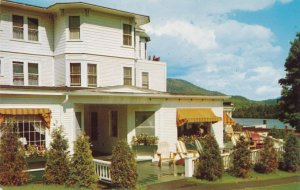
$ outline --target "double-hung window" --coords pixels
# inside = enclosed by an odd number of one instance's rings
[[[148,89],[149,87],[149,73],[147,72],[142,72],[142,88]]]
[[[24,63],[22,62],[13,62],[13,85],[24,85]]]
[[[39,40],[38,35],[38,19],[32,18],[28,18],[28,40],[33,41],[37,41]]]
[[[132,68],[130,67],[124,67],[123,70],[123,79],[124,85],[132,85]]]
[[[80,38],[80,16],[69,16],[69,27],[70,37],[69,35],[70,40],[79,40]]]
[[[28,63],[28,85],[38,85],[39,83],[38,65],[37,63]]]
[[[88,64],[88,86],[91,87],[96,87],[97,85],[97,65],[95,64]]]
[[[130,46],[132,46],[132,26],[128,24],[123,24],[123,45]]]
[[[23,16],[14,15],[12,16],[13,24],[13,38],[16,39],[24,39],[24,23]]]
[[[70,85],[73,86],[81,86],[81,64],[79,63],[70,63]]]

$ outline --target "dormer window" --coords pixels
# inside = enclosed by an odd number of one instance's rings
[[[132,26],[128,24],[123,24],[123,45],[130,46],[132,46]]]
[[[69,36],[70,40],[79,40],[80,38],[80,16],[69,16],[69,30],[70,34]]]
[[[81,86],[81,64],[79,63],[70,63],[70,85],[73,86]]]
[[[13,38],[16,39],[24,39],[24,23],[23,16],[13,15],[13,19],[12,17],[13,23]]]
[[[28,18],[28,40],[33,41],[38,41],[39,37],[38,39],[38,19],[32,18]]]

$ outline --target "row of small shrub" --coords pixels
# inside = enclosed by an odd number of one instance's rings
[[[286,140],[284,147],[284,152],[280,161],[279,158],[276,151],[275,152],[273,141],[268,137],[265,139],[263,148],[260,152],[260,158],[258,162],[254,166],[254,170],[261,173],[268,173],[275,172],[278,168],[290,172],[295,172],[299,170],[300,162],[300,148],[299,143],[296,136],[292,134],[289,134]],[[198,165],[195,173],[195,177],[200,179],[204,179],[212,181],[216,180],[222,177],[223,173],[223,162],[219,148],[214,136],[210,135],[205,137],[202,141],[203,150],[200,154]],[[248,143],[242,135],[237,144],[234,148],[232,155],[232,165],[228,172],[237,177],[245,178],[249,177],[251,171],[253,167],[250,156],[251,152],[248,147]]]
[[[54,129],[51,135],[52,141],[50,144],[50,148],[46,153],[47,158],[43,180],[46,184],[61,184],[80,187],[96,188],[96,182],[98,178],[95,173],[95,167],[93,163],[93,158],[88,136],[82,135],[77,138],[74,148],[74,153],[71,157],[68,150],[68,142],[63,134],[62,127],[59,127]],[[26,171],[27,167],[25,151],[24,147],[18,139],[18,135],[14,131],[14,125],[1,128],[0,151],[0,185],[22,185],[27,183],[30,177]],[[112,164],[111,168],[112,184],[118,188],[135,188],[137,181],[137,171],[135,157],[128,144],[124,141],[120,141],[113,147]]]

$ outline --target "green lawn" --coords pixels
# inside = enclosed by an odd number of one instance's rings
[[[295,182],[297,183],[292,183],[280,185],[269,186],[265,187],[257,188],[258,187],[254,188],[246,188],[246,190],[255,190],[253,189],[258,190],[296,190],[300,189],[300,182]]]
[[[276,179],[280,178],[296,176],[300,176],[300,171],[295,173],[291,173],[283,171],[278,170],[276,173],[266,174],[262,174],[252,171],[251,173],[251,177],[245,179],[241,178],[237,178],[228,174],[227,172],[223,175],[222,179],[212,182],[206,180],[202,180],[194,178],[187,179],[189,180],[198,183],[208,183],[215,184],[230,183],[234,183],[252,181],[258,181],[272,179]]]
[[[3,190],[71,190],[75,188],[73,187],[69,187],[62,185],[52,185],[36,184],[30,184],[22,186],[7,187],[3,187]],[[74,189],[78,189],[80,188],[76,188]]]

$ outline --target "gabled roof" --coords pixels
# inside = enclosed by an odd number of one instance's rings
[[[42,7],[28,4],[22,3],[6,0],[0,0],[0,4],[2,4],[8,6],[17,7],[22,9],[26,9],[39,12],[50,13],[54,13],[59,11],[62,9],[73,9],[80,8],[93,10],[101,12],[125,17],[134,18],[136,22],[137,27],[138,26],[146,24],[150,22],[150,17],[148,16],[134,13],[120,10],[106,7],[88,3],[82,2],[74,2],[56,3],[47,7]]]

